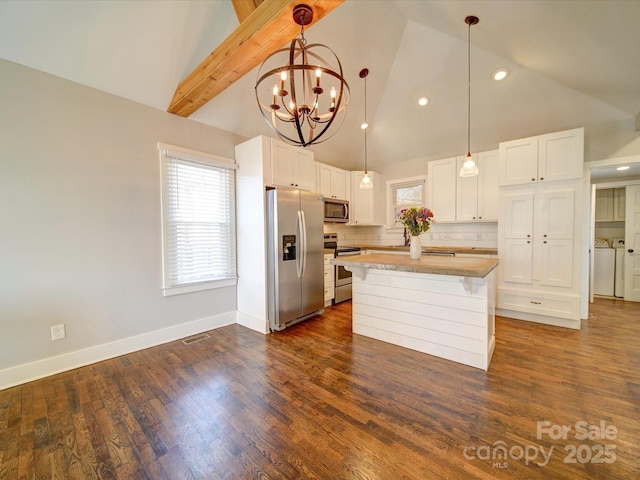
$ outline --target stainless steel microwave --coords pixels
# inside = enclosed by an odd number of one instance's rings
[[[349,220],[349,202],[345,200],[332,199],[324,198],[324,223],[347,223]]]

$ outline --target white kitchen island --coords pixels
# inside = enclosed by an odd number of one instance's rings
[[[494,271],[499,261],[494,258],[423,256],[418,260],[413,260],[407,255],[370,254],[358,256],[340,257],[331,260],[336,265],[342,265],[353,273],[353,332],[362,335],[485,370],[488,368],[495,345],[495,292]]]

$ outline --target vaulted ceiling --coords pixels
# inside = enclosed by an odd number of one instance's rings
[[[481,20],[471,31],[471,147],[474,152],[496,148],[500,141],[582,126],[586,126],[587,135],[613,131],[624,140],[637,139],[636,117],[640,111],[640,29],[636,28],[640,12],[639,1],[568,1],[486,0],[481,2],[410,0],[347,0],[305,31],[308,41],[328,44],[339,56],[352,91],[346,119],[339,132],[324,144],[311,147],[320,161],[350,169],[362,169],[364,138],[359,126],[363,119],[364,91],[358,72],[366,66],[370,71],[367,81],[369,131],[369,169],[382,171],[388,163],[417,158],[434,159],[466,153],[467,129],[467,15],[477,15]],[[231,0],[197,1],[181,0],[147,1],[4,1],[0,2],[0,57],[166,111],[179,84],[240,25]],[[260,114],[254,98],[255,68],[189,116],[194,120],[246,136],[273,135]],[[491,81],[490,73],[498,67],[508,67],[512,74],[502,82]],[[430,99],[428,107],[418,107],[417,98],[427,95]],[[608,154],[596,149],[589,152],[594,161]]]

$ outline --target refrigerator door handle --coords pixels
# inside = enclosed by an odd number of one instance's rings
[[[302,212],[299,210],[297,213],[296,225],[296,229],[298,238],[298,251],[296,257],[296,263],[297,277],[302,279],[303,269],[303,253],[304,249],[303,226],[303,221]]]
[[[305,274],[307,258],[307,235],[306,220],[304,211],[301,211],[302,227],[302,246],[303,250],[302,255],[302,261],[301,278],[303,278]]]

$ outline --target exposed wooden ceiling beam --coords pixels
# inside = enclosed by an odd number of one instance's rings
[[[239,21],[241,23],[261,4],[263,0],[232,0],[232,3]]]
[[[196,111],[221,92],[262,62],[270,54],[279,49],[299,35],[301,27],[295,23],[292,17],[293,7],[301,3],[311,6],[315,14],[312,25],[342,3],[345,0],[264,0],[236,29],[232,34],[228,37],[192,72],[179,84],[167,112],[187,117]]]

